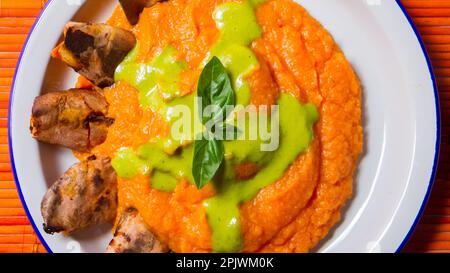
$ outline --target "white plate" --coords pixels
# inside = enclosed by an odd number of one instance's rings
[[[344,211],[343,219],[316,250],[323,252],[395,252],[402,247],[411,233],[423,209],[433,181],[439,147],[440,127],[438,100],[432,71],[422,43],[400,3],[390,0],[299,0],[301,4],[330,31],[353,65],[363,84],[365,151],[356,176],[354,197]],[[73,18],[80,21],[103,21],[112,13],[116,0],[91,1],[76,0],[54,1],[48,3],[32,30],[19,61],[11,96],[9,127],[9,140],[12,165],[19,193],[28,216],[38,235],[47,250],[55,252],[103,252],[111,237],[109,226],[93,228],[74,237],[43,234],[40,202],[49,185],[76,160],[69,150],[39,143],[29,136],[29,116],[34,98],[44,90],[68,89],[74,85],[76,74],[59,62],[50,59],[50,51],[56,45],[66,22]]]

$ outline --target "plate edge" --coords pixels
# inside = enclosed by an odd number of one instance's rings
[[[25,51],[26,51],[29,41],[35,29],[40,22],[44,14],[49,6],[54,0],[48,0],[44,6],[33,24],[27,37],[20,53],[14,74],[11,86],[10,95],[10,99],[8,109],[8,148],[10,156],[10,162],[15,184],[18,192],[19,197],[28,219],[39,240],[45,248],[47,252],[52,253],[53,252],[43,237],[40,230],[37,226],[29,210],[24,198],[19,181],[15,165],[13,149],[12,140],[12,122],[11,115],[13,106],[16,78],[21,66],[21,62]]]
[[[431,170],[431,174],[426,192],[419,210],[409,230],[405,236],[396,250],[395,253],[401,252],[410,238],[422,216],[427,203],[431,194],[435,179],[438,165],[439,155],[440,150],[441,128],[441,117],[439,96],[438,91],[435,74],[434,73],[432,63],[422,38],[417,28],[412,19],[406,10],[405,6],[401,2],[400,0],[395,0],[398,6],[407,20],[416,38],[420,45],[423,54],[427,64],[430,76],[433,86],[433,91],[435,100],[436,120],[436,133],[435,154],[433,162],[433,166]]]

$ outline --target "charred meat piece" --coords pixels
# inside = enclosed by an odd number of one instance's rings
[[[137,210],[133,208],[130,208],[122,214],[112,240],[107,248],[107,253],[161,253],[168,252],[168,247],[160,242],[150,230]]]
[[[102,93],[96,90],[73,89],[68,91],[60,91],[48,93],[40,96],[36,98],[33,105],[30,126],[32,136],[38,140],[49,143],[62,145],[75,150],[83,152],[88,152],[91,148],[104,142],[107,135],[108,128],[114,121],[114,119],[107,117],[108,104]]]
[[[133,25],[137,24],[139,20],[139,16],[143,10],[144,8],[153,6],[159,2],[167,1],[165,0],[119,0],[119,1],[130,24]]]
[[[134,47],[136,43],[135,35],[127,30],[105,24],[97,24],[69,22],[65,28],[65,35],[64,42],[57,50],[56,56],[66,63],[79,73],[89,80],[95,85],[101,88],[109,86],[114,83],[114,73],[117,67]]]
[[[110,159],[106,157],[98,158],[91,156],[86,160],[76,164],[69,168],[64,175],[57,180],[46,193],[41,204],[41,211],[44,221],[44,228],[45,232],[52,234],[56,232],[62,232],[69,234],[90,226],[106,222],[111,222],[116,218],[117,202],[117,180],[116,175],[110,163]]]

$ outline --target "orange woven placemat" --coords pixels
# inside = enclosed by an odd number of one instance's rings
[[[438,83],[442,112],[442,141],[440,161],[435,186],[424,214],[412,237],[404,250],[410,252],[450,252],[450,176],[447,171],[450,165],[448,154],[450,150],[449,142],[450,124],[448,117],[450,110],[450,0],[402,0],[403,3],[416,24],[425,42],[431,57]],[[45,248],[40,243],[28,220],[20,202],[11,171],[7,140],[7,121],[9,96],[12,79],[19,54],[34,21],[45,4],[47,0],[0,0],[0,252],[45,252]]]

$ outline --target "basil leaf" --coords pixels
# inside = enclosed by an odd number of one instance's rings
[[[215,105],[218,109],[208,117],[204,117],[200,112],[202,123],[205,124],[211,119],[219,121],[222,121],[226,119],[226,106],[230,105],[234,106],[235,102],[235,95],[232,87],[230,78],[225,68],[219,59],[214,56],[206,65],[202,71],[198,83],[197,92],[197,96],[202,99],[202,110],[211,105]]]
[[[200,76],[197,89],[197,95],[201,100],[201,110],[200,117],[205,127],[210,121],[214,125],[211,129],[215,132],[215,123],[221,124],[225,121],[229,111],[227,113],[227,106],[235,106],[235,95],[232,87],[230,78],[223,65],[217,57],[213,57],[205,66]],[[220,167],[224,158],[224,149],[223,142],[217,138],[213,132],[207,132],[207,137],[196,138],[194,145],[194,152],[192,172],[195,183],[199,189],[203,188],[214,176]],[[208,116],[204,116],[203,114],[208,106],[214,106],[210,110],[213,112]],[[233,133],[238,130],[233,129]],[[218,128],[224,130],[227,128]]]
[[[201,139],[195,140],[194,145],[194,154],[192,168],[192,172],[197,188],[200,189],[204,187],[214,176],[219,168],[223,160],[224,156],[224,147],[222,142],[211,137],[207,139],[203,137]]]

